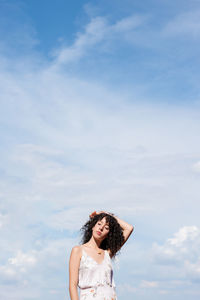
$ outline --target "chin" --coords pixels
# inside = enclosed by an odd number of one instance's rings
[[[95,234],[93,235],[95,239],[100,240],[104,239],[104,237],[97,235],[99,234]]]

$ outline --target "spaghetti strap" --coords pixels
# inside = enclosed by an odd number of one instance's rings
[[[84,254],[95,262],[100,265],[101,264],[103,263],[106,258],[106,250],[104,250],[104,256],[101,262],[100,263],[96,261],[93,257],[88,254],[87,251],[84,250],[84,247],[82,247],[82,255],[84,255]]]
[[[94,296],[96,300],[117,300],[115,289],[115,285],[114,281],[113,276],[112,264],[110,256],[107,250],[104,250],[104,257],[101,263],[99,263],[94,259],[84,250],[84,246],[81,244],[82,255],[80,263],[79,272],[79,276],[78,285],[80,289],[80,300],[94,300]]]

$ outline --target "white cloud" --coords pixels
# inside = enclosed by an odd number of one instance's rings
[[[168,22],[163,31],[164,34],[168,36],[173,36],[175,37],[180,35],[180,36],[184,37],[197,38],[199,37],[200,27],[200,10],[195,10],[197,11],[191,11],[177,15],[174,19]]]
[[[136,28],[137,28],[141,25],[143,25],[146,20],[146,17],[137,15],[132,15],[127,17],[126,17],[116,22],[112,27],[113,30],[117,32],[127,32],[131,31]]]
[[[17,250],[17,251],[13,250],[13,257],[8,258],[6,262],[0,266],[0,277],[2,282],[10,282],[10,281],[14,283],[24,282],[24,279],[25,281],[28,275],[28,278],[31,272],[32,272],[32,268],[36,267],[37,263],[37,251],[33,250],[27,253],[25,253],[21,250]]]
[[[8,259],[9,264],[16,266],[21,268],[21,270],[25,271],[25,268],[30,266],[34,266],[36,264],[37,260],[33,251],[33,254],[28,254],[21,252],[23,251],[18,250],[16,256]]]
[[[8,225],[9,220],[8,219],[8,215],[0,213],[0,230],[3,229],[3,225],[4,227],[7,223]]]
[[[154,281],[152,281],[142,280],[140,286],[142,288],[157,288],[158,286],[158,282]]]
[[[167,239],[167,240],[163,246],[160,246],[155,243],[153,246],[153,250],[155,255],[154,257],[156,261],[161,263],[165,263],[165,261],[170,262],[170,261],[173,263],[177,261],[179,262],[181,261],[189,255],[192,256],[192,250],[197,251],[195,250],[197,249],[193,248],[195,244],[200,242],[200,233],[199,229],[195,226],[186,226],[182,228],[176,233],[175,233],[173,238],[171,238]]]
[[[76,206],[76,207],[69,208],[60,212],[54,214],[50,216],[46,219],[46,224],[49,226],[59,230],[64,230],[64,229],[72,231],[79,231],[79,230],[84,223],[86,222],[89,217],[87,219],[86,217],[88,212],[88,208],[87,206],[84,210],[84,207],[80,207],[80,208]]]
[[[1,277],[5,277],[6,279],[9,278],[15,277],[17,273],[17,270],[14,270],[12,267],[8,266],[0,266],[0,275]]]
[[[200,161],[199,161],[194,164],[193,165],[193,170],[197,172],[200,172]]]
[[[130,293],[132,294],[136,292],[137,292],[137,288],[127,283],[123,283],[125,284],[119,284],[118,287],[119,294],[120,292],[123,296],[125,290],[126,293]]]
[[[195,281],[200,282],[200,255],[199,257],[194,263],[188,260],[187,259],[184,263],[184,266],[186,270],[186,273],[188,277]]]
[[[177,108],[162,104],[147,104],[131,92],[124,93],[79,77],[47,66],[34,64],[32,57],[26,66],[19,61],[7,64],[7,58],[1,57],[4,64],[0,74],[2,136],[0,186],[0,218],[2,242],[0,276],[5,285],[0,293],[1,299],[54,299],[50,296],[59,294],[59,298],[63,299],[65,292],[68,260],[71,247],[80,241],[70,236],[75,234],[93,209],[100,210],[104,209],[115,213],[122,218],[129,219],[135,227],[134,237],[139,246],[132,246],[129,242],[122,253],[129,253],[121,259],[127,269],[120,268],[119,279],[127,280],[127,283],[119,285],[120,292],[140,293],[139,289],[155,291],[159,289],[160,293],[167,293],[167,283],[171,287],[185,285],[187,278],[197,280],[199,276],[199,230],[197,226],[185,226],[162,245],[154,244],[153,251],[157,254],[152,263],[149,253],[152,239],[160,239],[185,221],[185,216],[196,225],[199,221],[199,183],[194,180],[190,165],[199,159],[200,142],[196,139],[199,132],[199,119],[196,115],[196,108]],[[82,33],[78,34],[74,43],[55,52],[55,65],[77,61],[102,42],[129,34],[145,22],[142,17],[131,16],[111,24],[104,18],[93,18]],[[174,281],[168,278],[172,264]],[[127,276],[128,272],[136,282]],[[49,291],[45,296],[41,291]],[[182,201],[185,206],[180,210]],[[169,214],[172,219],[169,225]],[[9,283],[13,288],[8,288]]]
[[[178,269],[184,280],[187,279],[192,281],[195,280],[199,280],[200,276],[200,258],[199,254],[200,240],[200,229],[196,226],[183,226],[179,231],[175,233],[173,238],[170,238],[161,246],[155,243],[154,242],[152,250],[154,261],[157,263],[163,265],[171,265],[172,269],[174,269],[174,274],[178,273]],[[179,274],[177,279],[179,279]]]
[[[174,238],[171,238],[167,240],[168,243],[177,247],[181,246],[188,241],[192,241],[196,239],[200,234],[200,230],[195,226],[186,226],[182,228],[178,231],[178,232],[174,234]]]
[[[197,155],[192,152],[198,150],[199,145],[196,141],[196,136],[198,132],[198,124],[192,110],[183,110],[179,115],[176,111],[166,109],[161,105],[130,103],[126,97],[100,85],[68,77],[65,73],[60,74],[47,68],[38,73],[33,72],[27,82],[26,72],[19,75],[11,74],[3,76],[1,83],[4,93],[2,99],[4,110],[2,114],[2,120],[6,128],[15,128],[17,141],[7,148],[2,161],[2,167],[7,176],[2,179],[3,185],[1,191],[2,197],[8,201],[4,204],[5,209],[19,218],[19,223],[25,225],[40,222],[54,228],[76,230],[81,223],[75,221],[69,222],[63,221],[70,215],[66,210],[73,211],[74,221],[77,211],[79,216],[83,212],[89,211],[91,207],[112,210],[114,206],[117,213],[131,216],[150,215],[170,209],[172,203],[180,203],[180,191],[187,190],[188,185],[182,183],[190,180],[190,164]],[[50,206],[47,214],[44,209],[38,213],[38,209],[43,202]],[[198,188],[194,181],[192,192],[195,198],[198,194]],[[180,124],[184,124],[185,130],[180,134]],[[17,208],[17,201],[21,201],[25,204]],[[123,199],[126,199],[127,206],[123,206]],[[185,146],[185,140],[191,141]],[[14,87],[13,94],[10,84]],[[21,143],[17,142],[23,136]],[[176,190],[173,189],[176,182]]]
[[[78,33],[76,38],[74,42],[71,46],[64,46],[60,49],[55,49],[52,54],[55,58],[52,68],[56,68],[61,65],[80,59],[83,56],[87,54],[86,52],[90,50],[90,49],[103,41],[105,42],[109,42],[109,40],[113,41],[113,39],[120,35],[120,37],[120,38],[124,38],[121,35],[127,32],[130,32],[142,25],[146,21],[146,17],[137,15],[131,15],[120,20],[113,24],[109,24],[106,18],[98,16],[92,18],[90,22],[86,25],[84,31]]]
[[[79,33],[73,45],[68,47],[63,47],[62,49],[58,49],[53,52],[52,51],[52,55],[56,56],[56,59],[53,66],[57,66],[61,64],[70,62],[78,59],[84,55],[87,49],[93,46],[101,41],[106,33],[106,22],[104,18],[102,17],[97,17],[92,19],[88,25],[86,25],[84,33]]]
[[[172,295],[173,293],[181,294],[184,290],[184,294],[191,295],[199,293],[200,258],[199,254],[200,238],[200,229],[196,226],[185,226],[180,228],[172,237],[167,239],[163,244],[153,243],[152,248],[148,242],[150,229],[146,227],[146,239],[144,239],[142,243],[139,240],[138,231],[137,225],[127,248],[123,249],[119,258],[121,277],[122,282],[119,284],[123,286],[123,280],[127,275],[130,280],[129,285],[133,287],[133,290],[126,289],[127,293],[138,295],[143,295],[143,297],[150,293],[152,298],[153,294],[156,298],[160,294]],[[122,289],[119,291],[123,294]]]

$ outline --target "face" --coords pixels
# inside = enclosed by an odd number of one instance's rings
[[[97,221],[97,222],[93,228],[93,236],[97,239],[103,240],[107,235],[109,231],[109,225],[110,224],[106,223],[106,219],[105,217],[101,220]]]

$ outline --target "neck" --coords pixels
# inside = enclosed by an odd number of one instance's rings
[[[90,246],[91,248],[98,249],[100,248],[101,241],[94,239],[93,235],[87,244],[89,245],[87,246]]]

